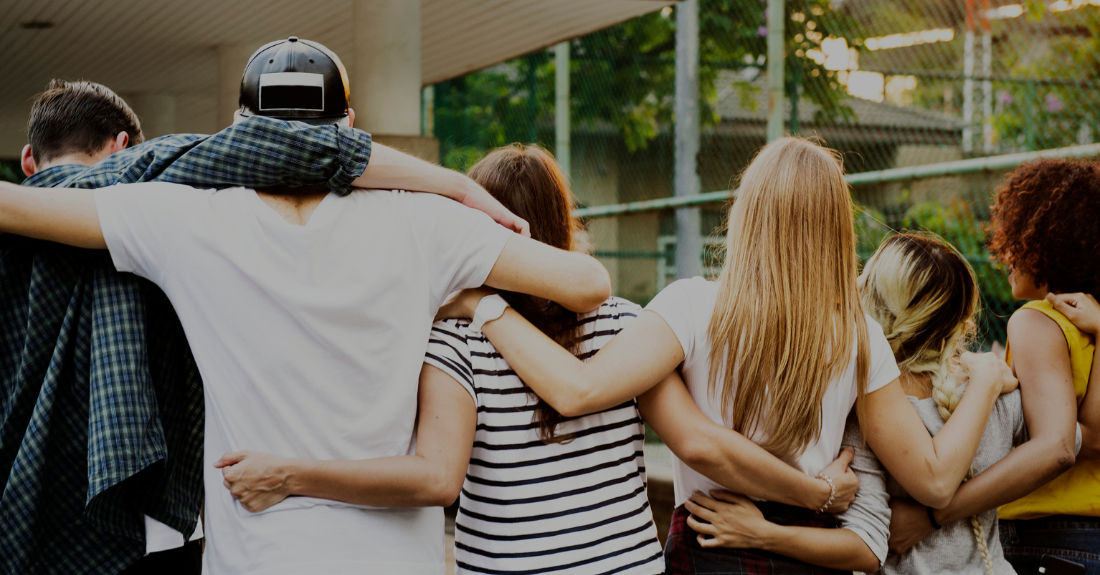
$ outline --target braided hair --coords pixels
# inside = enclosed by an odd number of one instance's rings
[[[950,418],[964,395],[958,385],[966,376],[961,368],[960,357],[976,334],[976,317],[980,310],[980,297],[974,273],[965,259],[952,245],[932,234],[899,234],[886,239],[868,262],[859,280],[862,302],[866,311],[882,326],[900,368],[905,372],[928,377],[931,383],[931,395],[944,422]],[[971,527],[988,574],[993,575],[993,567],[979,515],[970,517]],[[963,481],[974,477],[972,468]]]

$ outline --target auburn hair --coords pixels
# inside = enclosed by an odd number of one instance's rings
[[[855,354],[858,396],[857,409],[862,411],[870,364],[867,326],[857,290],[857,261],[852,204],[838,154],[803,138],[785,137],[766,145],[743,172],[738,193],[730,211],[726,260],[720,275],[719,293],[707,332],[711,342],[709,392],[720,397],[723,412],[734,430],[759,441],[763,447],[780,458],[796,457],[820,437],[823,397],[832,380],[844,372]]]
[[[1072,160],[1041,160],[1020,166],[1005,176],[998,190],[992,216],[992,234],[989,247],[994,258],[1030,276],[1037,287],[1046,284],[1048,290],[1055,293],[1085,292],[1100,297],[1100,235],[1100,163]]]
[[[572,214],[575,207],[574,197],[558,164],[551,154],[537,145],[512,144],[492,152],[469,169],[468,175],[511,211],[528,222],[533,239],[560,249],[572,251],[575,247],[575,236],[582,228],[579,222]],[[560,345],[575,354],[579,353],[580,324],[577,314],[554,302],[521,293],[501,291],[500,295],[523,316],[541,331]],[[546,443],[564,441],[571,438],[557,436],[556,429],[563,416],[539,397],[536,408],[541,438]]]
[[[980,305],[979,287],[973,269],[955,247],[933,234],[899,234],[886,239],[868,261],[859,279],[859,286],[865,311],[881,325],[900,369],[907,373],[925,375],[930,379],[932,396],[942,419],[947,422],[964,396],[958,385],[963,377],[960,356],[975,336]],[[971,528],[989,575],[993,575],[992,561],[986,543],[984,529],[978,516],[971,516]],[[974,476],[972,468],[965,478]]]

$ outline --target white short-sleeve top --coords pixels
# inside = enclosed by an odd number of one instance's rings
[[[645,308],[659,315],[673,330],[683,349],[685,357],[681,373],[695,402],[712,421],[726,426],[721,407],[720,395],[707,393],[710,369],[708,328],[718,295],[719,284],[700,277],[678,281],[668,286]],[[815,475],[836,458],[841,447],[847,417],[857,398],[856,357],[855,351],[843,374],[831,381],[823,399],[820,436],[816,442],[810,444],[803,454],[788,462],[809,475]],[[900,376],[891,348],[880,326],[866,315],[871,357],[867,393],[876,391]],[[681,505],[696,491],[706,493],[721,486],[691,469],[678,459],[674,458],[674,472],[676,504]],[[761,432],[749,438],[761,444],[765,438]],[[736,387],[736,380],[724,384]]]

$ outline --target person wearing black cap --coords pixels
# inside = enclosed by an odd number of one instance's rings
[[[291,36],[287,39],[268,43],[257,50],[247,64],[241,81],[239,119],[260,115],[286,120],[301,121],[316,125],[331,124],[350,126],[354,119],[354,112],[350,107],[350,90],[346,71],[338,56],[321,44]]]
[[[206,422],[204,476],[207,497],[205,571],[213,573],[441,573],[443,545],[441,508],[374,509],[309,498],[290,498],[258,515],[243,509],[222,486],[222,472],[212,465],[222,453],[247,449],[311,459],[360,459],[414,453],[417,381],[434,313],[450,291],[483,284],[555,301],[576,312],[593,310],[609,297],[610,283],[606,270],[591,256],[558,250],[505,229],[482,214],[435,195],[373,190],[341,196],[327,192],[281,197],[250,189],[200,190],[170,184],[148,183],[94,190],[34,189],[0,184],[0,231],[89,248],[108,249],[116,268],[147,278],[163,289],[178,313],[205,384]],[[305,78],[270,78],[257,80],[259,114],[312,111],[318,120],[329,111],[284,93],[268,100],[265,86],[309,86]]]
[[[86,573],[168,573],[198,573],[200,541],[184,546],[185,534],[193,533],[202,497],[201,473],[203,411],[201,385],[173,310],[156,287],[128,274],[118,274],[109,261],[54,245],[2,237],[0,244],[0,309],[6,339],[19,345],[0,350],[0,364],[22,366],[21,371],[0,377],[9,410],[0,433],[0,473],[7,477],[6,494],[0,501],[0,572],[38,573],[61,570]],[[484,198],[492,198],[466,177],[378,145],[371,146],[369,134],[332,124],[352,124],[343,74],[335,64],[336,77],[346,116],[309,108],[325,107],[305,102],[305,113],[266,110],[247,114],[239,124],[212,136],[174,135],[141,144],[140,123],[124,101],[108,89],[95,83],[55,81],[34,103],[22,164],[32,186],[99,187],[121,182],[168,181],[209,187],[325,184],[346,195],[351,185],[436,191],[483,210],[519,232],[527,224]],[[88,473],[57,473],[56,465],[69,467],[86,453]],[[144,422],[101,431],[96,421]],[[52,302],[81,301],[81,294],[91,301],[68,310]],[[319,125],[309,128],[271,118],[275,115]],[[85,420],[84,425],[58,427],[54,421]],[[277,90],[263,93],[267,107],[279,95]],[[155,344],[146,343],[145,333],[157,334]],[[93,343],[78,334],[96,333]],[[33,323],[18,319],[33,312]],[[80,357],[91,357],[91,365],[81,364]],[[58,389],[72,390],[57,398]],[[76,360],[51,361],[52,356]]]

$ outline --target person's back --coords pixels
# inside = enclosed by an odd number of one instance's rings
[[[980,308],[978,283],[966,260],[949,244],[933,236],[899,234],[886,239],[867,263],[859,280],[863,308],[883,326],[902,373],[902,385],[908,398],[932,437],[939,433],[964,395],[966,374],[961,373],[959,357],[976,331],[976,318]],[[987,509],[976,517],[944,524],[904,553],[890,555],[883,564],[882,572],[909,575],[947,572],[1004,575],[1015,573],[1004,557],[999,538],[996,509]],[[971,466],[971,476],[983,472],[1025,440],[1026,431],[1019,390],[1001,396],[995,403]],[[909,493],[890,475],[872,462],[864,466],[877,472],[861,474],[861,490],[885,491],[891,499],[911,500]],[[856,423],[851,421],[846,432],[846,443],[857,448],[857,457],[871,462],[875,456],[865,446]],[[889,510],[882,504],[878,511],[884,514]]]
[[[658,574],[665,568],[647,497],[643,453],[644,427],[634,400],[601,412],[561,421],[552,440],[541,436],[537,411],[539,402],[490,343],[470,330],[468,320],[447,320],[434,327],[426,361],[458,379],[472,377],[472,389],[477,399],[477,428],[470,466],[459,501],[455,535],[455,555],[459,573],[472,573],[567,569],[572,573],[603,573]],[[595,312],[582,315],[580,357],[594,354],[642,311],[630,301],[613,298]],[[458,367],[470,361],[469,373]]]
[[[904,554],[888,556],[882,570],[883,574],[932,574],[946,572],[982,575],[987,573],[986,557],[988,557],[994,573],[1003,575],[1016,573],[1005,558],[1001,547],[996,509],[990,509],[979,515],[983,544],[979,546],[971,520],[965,520],[949,523],[934,531]],[[972,465],[975,474],[980,473],[1007,455],[1015,444],[1022,442],[1026,433],[1019,391],[1002,395],[995,405]],[[930,398],[920,399],[910,396],[910,400],[933,437],[945,424],[934,399]],[[886,491],[892,499],[910,497],[895,479],[886,474]]]
[[[662,553],[647,499],[643,445],[645,433],[637,402],[633,399],[590,415],[566,418],[532,393],[494,346],[465,320],[446,320],[435,323],[425,360],[471,391],[477,405],[473,448],[461,493],[455,531],[455,556],[459,573],[569,570],[578,574],[614,573],[649,575],[664,572]],[[574,250],[580,225],[572,214],[575,204],[567,182],[554,158],[540,147],[514,145],[494,151],[471,168],[468,175],[520,217],[530,222],[532,238],[560,249]],[[639,305],[613,297],[591,313],[577,314],[539,298],[508,292],[501,294],[522,315],[580,359],[593,356],[641,312]]]
[[[1005,519],[1031,519],[1053,515],[1066,515],[1077,514],[1094,516],[1098,513],[1097,506],[1100,502],[1100,462],[1093,460],[1078,461],[1071,470],[1063,474],[1024,497],[1000,507],[1000,516]],[[1042,314],[1056,323],[1067,343],[1073,386],[1076,399],[1081,402],[1087,392],[1095,350],[1095,343],[1090,335],[1084,333],[1046,300],[1035,300],[1025,304],[1020,310],[1031,310]],[[1010,340],[1005,359],[1011,366],[1013,357]]]
[[[245,511],[222,486],[222,475],[212,464],[223,453],[245,449],[319,459],[359,459],[412,453],[416,406],[416,381],[434,311],[451,290],[482,283],[511,233],[480,214],[440,197],[393,191],[367,191],[343,198],[330,194],[317,204],[303,225],[292,224],[251,190],[240,188],[205,193],[164,185],[160,189],[108,188],[97,192],[97,204],[105,238],[118,268],[152,279],[168,294],[180,316],[206,385],[207,424],[205,465],[207,536],[206,567],[212,572],[434,572],[442,557],[442,509],[367,509],[313,498],[291,498],[257,515]]]

